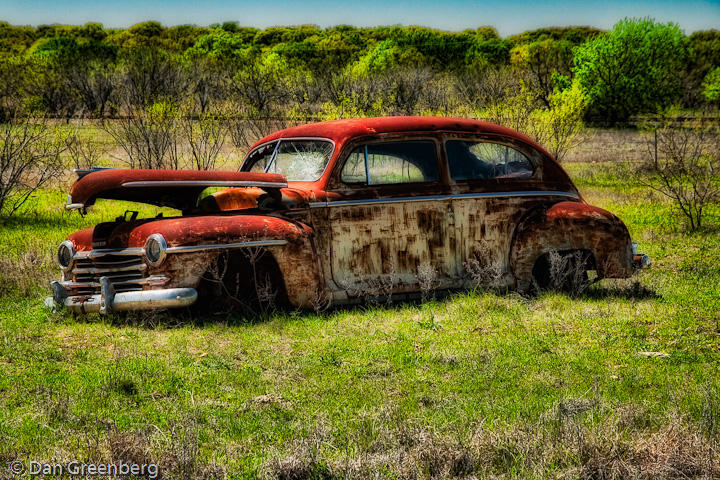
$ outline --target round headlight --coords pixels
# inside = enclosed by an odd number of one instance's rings
[[[75,251],[74,246],[72,242],[68,240],[61,242],[58,248],[57,253],[57,259],[58,263],[63,270],[68,270],[71,268]]]
[[[166,256],[167,245],[163,236],[159,234],[152,234],[147,238],[145,245],[145,256],[148,263],[153,266],[159,266],[164,260]]]

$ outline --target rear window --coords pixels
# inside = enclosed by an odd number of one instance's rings
[[[523,153],[512,147],[502,144],[479,141],[448,140],[446,146],[450,172],[452,180],[468,180],[502,178],[524,178],[531,177],[534,172],[533,164]]]
[[[341,181],[347,184],[377,185],[426,182],[433,182],[438,180],[437,159],[437,151],[435,142],[429,141],[405,141],[403,142],[393,142],[377,143],[361,146],[352,151],[344,165],[341,174]]]

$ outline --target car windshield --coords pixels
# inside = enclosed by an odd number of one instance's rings
[[[284,175],[289,181],[314,181],[320,178],[331,156],[334,147],[331,142],[324,140],[280,140],[262,145],[251,152],[247,157],[240,171],[278,173]]]

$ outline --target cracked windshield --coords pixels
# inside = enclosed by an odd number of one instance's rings
[[[243,171],[277,173],[284,175],[289,181],[315,181],[321,176],[329,160],[333,150],[333,144],[323,140],[282,140],[278,147],[276,142],[261,146],[250,153],[241,170]]]

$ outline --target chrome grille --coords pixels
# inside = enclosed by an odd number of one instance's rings
[[[141,280],[145,277],[146,266],[141,253],[129,254],[126,251],[118,254],[111,251],[103,252],[96,250],[88,253],[82,252],[77,255],[71,273],[73,281],[66,286],[72,289],[76,295],[91,294],[96,294],[100,292],[100,286],[99,279],[106,276],[116,292],[138,291],[143,289]]]

